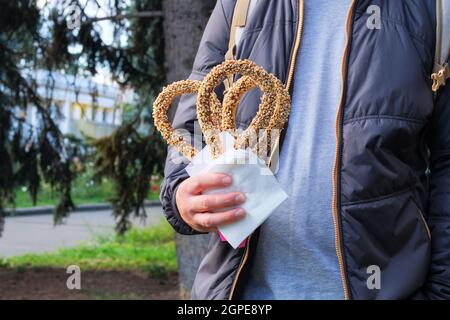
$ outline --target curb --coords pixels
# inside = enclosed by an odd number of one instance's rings
[[[15,210],[7,209],[5,211],[5,217],[31,216],[36,215],[42,215],[53,214],[54,206],[39,206],[41,207],[21,208],[16,208]],[[71,213],[107,210],[112,209],[112,205],[109,203],[99,203],[97,204],[88,204],[80,205],[76,206],[75,210],[71,211]],[[156,200],[151,201],[145,201],[145,207],[161,206],[160,202]]]

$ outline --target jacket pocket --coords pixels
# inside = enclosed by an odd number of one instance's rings
[[[423,216],[410,189],[390,195],[362,202],[345,204],[342,208],[342,221],[344,256],[350,288],[354,299],[406,299],[423,286],[430,264],[431,242]],[[371,289],[367,287],[368,267],[374,265],[380,268],[381,276],[381,289]]]

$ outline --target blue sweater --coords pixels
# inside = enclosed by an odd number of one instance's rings
[[[335,247],[332,207],[332,182],[336,143],[335,130],[336,116],[341,97],[342,83],[341,66],[346,40],[346,21],[351,1],[305,0],[304,30],[295,68],[292,99],[292,107],[287,130],[280,156],[280,166],[276,176],[289,197],[269,218],[262,226],[254,262],[248,284],[244,291],[244,299],[342,299],[344,295]]]

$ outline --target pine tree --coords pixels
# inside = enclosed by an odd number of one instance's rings
[[[124,233],[130,225],[129,220],[131,214],[145,216],[144,201],[148,193],[151,174],[161,172],[165,156],[165,146],[153,127],[150,107],[154,98],[161,90],[164,83],[186,78],[189,74],[202,33],[215,2],[210,0],[110,0],[106,1],[90,0],[85,1],[69,0],[39,1],[44,6],[38,6],[37,1],[17,0],[13,1],[1,1],[0,20],[0,235],[4,208],[15,203],[15,192],[18,187],[26,186],[34,200],[43,181],[49,183],[61,197],[55,209],[55,223],[61,222],[74,207],[71,195],[71,186],[77,174],[79,163],[93,156],[96,170],[96,178],[108,177],[114,181],[115,192],[112,196],[113,212],[118,221],[117,230]],[[40,69],[74,75],[94,76],[100,68],[106,68],[116,82],[123,86],[130,86],[136,91],[138,99],[124,123],[111,136],[98,140],[88,140],[89,148],[79,139],[61,134],[52,116],[57,111],[51,102],[54,79],[48,78],[46,98],[38,95],[36,82],[32,71]],[[185,237],[177,236],[177,253],[180,270],[180,279],[182,290],[189,290],[207,243],[207,237]],[[106,43],[102,37],[101,21],[113,22],[113,43]],[[31,106],[36,107],[39,127],[31,127],[24,116]]]
[[[45,97],[38,94],[34,70],[45,70],[67,74],[93,76],[102,68],[107,69],[118,84],[135,88],[138,100],[129,119],[111,137],[91,142],[97,150],[95,154],[98,167],[97,177],[107,176],[113,179],[116,186],[116,194],[112,195],[115,214],[119,221],[117,229],[122,233],[129,226],[128,217],[133,212],[142,214],[143,202],[149,189],[149,176],[155,171],[161,171],[164,157],[162,141],[154,131],[149,109],[155,96],[161,89],[165,76],[162,7],[161,0],[142,0],[78,1],[74,0],[40,1],[21,0],[17,1],[3,1],[0,13],[0,212],[0,232],[5,207],[15,205],[15,193],[18,187],[26,186],[35,203],[38,191],[43,181],[51,185],[61,198],[55,209],[55,222],[59,223],[74,207],[71,195],[71,185],[77,174],[76,162],[84,156],[79,140],[62,134],[54,120],[55,107],[52,103],[52,94],[55,82],[51,75],[47,80]],[[100,24],[104,19],[113,22],[113,42],[107,44],[103,38]],[[25,117],[31,107],[36,108],[37,126],[32,126]]]

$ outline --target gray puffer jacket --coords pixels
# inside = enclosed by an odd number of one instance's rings
[[[354,0],[348,15],[347,35],[348,42],[341,66],[342,70],[343,92],[336,123],[336,139],[335,169],[330,174],[334,182],[333,217],[335,222],[336,252],[340,266],[345,297],[351,299],[450,299],[450,86],[443,87],[434,100],[431,84],[436,33],[435,0]],[[236,53],[238,59],[250,59],[278,77],[291,89],[295,61],[301,41],[302,14],[301,8],[302,0],[259,0],[254,12],[249,18]],[[246,281],[253,254],[258,243],[258,230],[250,238],[245,248],[235,250],[216,235],[212,235],[208,251],[201,264],[192,291],[194,299],[216,299],[239,298]],[[222,62],[227,49],[231,21],[235,0],[219,0],[205,30],[190,78],[200,80],[216,65]],[[175,202],[176,187],[188,176],[183,165],[172,161],[176,153],[169,148],[161,199],[167,219],[176,230],[183,234],[196,234],[181,218]],[[174,121],[174,127],[187,129],[192,132],[196,121],[196,96],[186,96],[181,99]],[[237,114],[237,124],[246,128],[257,111],[259,94],[255,91],[246,95]],[[370,264],[381,267],[382,285],[380,290],[369,290],[366,284],[367,268]],[[374,4],[381,8],[381,29],[367,29],[367,7]]]

